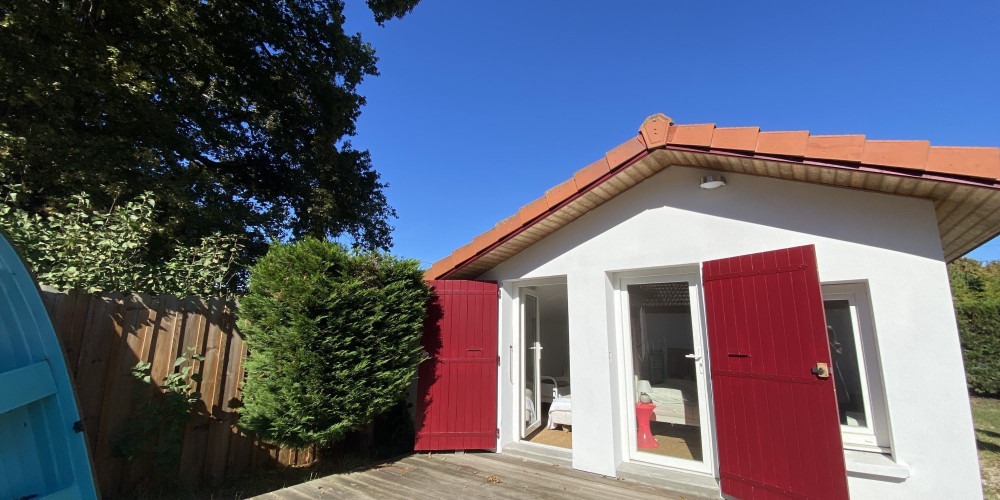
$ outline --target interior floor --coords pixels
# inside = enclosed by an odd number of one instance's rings
[[[650,431],[660,446],[656,448],[640,448],[638,452],[702,461],[701,435],[699,427],[659,422],[650,422]]]
[[[657,422],[650,422],[651,432],[659,444],[658,448],[644,449],[638,449],[639,452],[699,461],[703,460],[700,431],[699,427]],[[543,404],[542,425],[523,440],[523,441],[568,449],[572,449],[572,426],[559,426],[555,429],[548,429],[548,404]]]
[[[572,433],[571,426],[559,426],[555,429],[548,429],[548,409],[550,405],[547,403],[542,403],[542,421],[541,426],[525,438],[523,441],[568,449],[572,449]]]

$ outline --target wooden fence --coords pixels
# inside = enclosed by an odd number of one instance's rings
[[[115,453],[114,446],[133,407],[138,382],[130,371],[139,362],[150,362],[152,379],[159,386],[167,374],[175,371],[174,361],[191,345],[205,360],[190,359],[185,363],[201,376],[201,382],[191,383],[202,396],[185,431],[177,470],[165,472],[184,484],[220,484],[224,479],[278,466],[310,465],[315,459],[315,449],[296,450],[269,445],[241,431],[236,424],[246,350],[242,337],[235,324],[234,304],[220,299],[178,298],[171,295],[158,296],[109,294],[104,296],[77,291],[67,292],[43,289],[42,297],[64,349],[68,367],[74,381],[95,474],[103,495],[113,497],[146,489],[153,474],[151,460],[136,460],[129,463]]]

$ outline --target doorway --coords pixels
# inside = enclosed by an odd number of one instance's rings
[[[519,287],[520,371],[520,437],[523,442],[572,450],[572,387],[570,372],[567,286],[563,284],[525,286]]]
[[[624,411],[629,455],[632,460],[705,473],[713,473],[712,428],[705,364],[705,341],[702,323],[699,274],[695,273],[668,273],[621,279],[619,288],[622,325],[624,377],[626,407]]]

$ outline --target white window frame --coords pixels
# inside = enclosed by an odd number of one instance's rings
[[[619,390],[625,405],[619,405],[619,418],[623,424],[619,430],[624,461],[638,463],[696,474],[715,477],[717,469],[717,451],[716,432],[709,366],[707,327],[705,322],[703,292],[700,265],[695,264],[661,268],[611,272],[612,281],[615,285],[614,302],[617,327],[617,359]],[[695,349],[697,375],[700,379],[698,386],[700,429],[703,456],[701,462],[697,461],[639,452],[636,441],[635,392],[633,377],[631,331],[628,286],[632,285],[685,281],[689,284],[689,294]]]
[[[853,340],[859,357],[858,364],[865,410],[866,428],[841,425],[844,449],[883,453],[891,453],[891,445],[888,416],[877,341],[867,283],[831,283],[821,285],[823,300],[846,300],[849,304],[854,332]]]
[[[563,285],[568,289],[569,283],[566,275],[504,280],[502,284],[511,301],[507,317],[511,327],[507,331],[511,337],[508,347],[507,376],[503,375],[501,366],[498,370],[498,384],[507,383],[511,385],[512,397],[516,399],[511,405],[501,402],[498,406],[498,422],[501,427],[501,440],[507,440],[506,436],[512,436],[511,441],[504,441],[508,444],[514,443],[538,449],[558,450],[571,456],[574,450],[527,441],[521,437],[523,423],[517,423],[523,420],[523,388],[519,390],[516,386],[523,385],[523,338],[521,334],[522,308],[524,291],[539,286]],[[508,435],[502,414],[506,410],[513,423],[513,435]],[[502,387],[498,386],[498,396],[506,402]],[[503,337],[501,336],[499,345],[504,345]],[[502,323],[499,332],[505,332]]]

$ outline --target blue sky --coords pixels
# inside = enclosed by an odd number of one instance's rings
[[[386,195],[400,217],[394,221],[394,253],[420,259],[427,267],[634,134],[645,117],[661,111],[679,123],[715,123],[720,126],[759,126],[764,130],[809,130],[815,134],[863,133],[870,139],[923,139],[937,145],[1000,146],[1000,2],[699,2],[477,1],[425,0],[408,16],[378,28],[361,0],[347,0],[348,31],[360,31],[378,52],[381,76],[367,79],[360,90],[369,100],[359,120],[353,146],[370,150],[376,168],[390,185]],[[978,259],[1000,259],[1000,238],[970,254]]]

